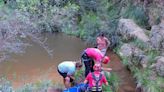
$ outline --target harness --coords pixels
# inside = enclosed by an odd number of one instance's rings
[[[93,72],[92,71],[92,76],[96,83],[97,84],[90,89],[93,91],[102,91],[102,87],[101,87],[98,85],[100,80],[101,80],[102,76],[101,72],[100,74],[97,78]]]

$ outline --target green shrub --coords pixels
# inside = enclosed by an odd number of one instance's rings
[[[149,59],[149,66],[153,64],[151,63],[155,63],[155,57],[159,56],[160,55],[160,51],[153,49],[149,49],[146,51],[145,52]]]
[[[163,78],[159,77],[157,77],[153,79],[151,77],[153,76],[151,75],[152,71],[151,70],[147,68],[148,69],[140,70],[136,68],[136,69],[133,68],[134,77],[137,79],[137,83],[139,83],[143,86],[146,91],[147,92],[163,92],[164,90],[161,86],[163,84],[164,80]]]
[[[137,22],[136,23],[143,27],[147,27],[148,25],[148,17],[145,12],[144,8],[142,6],[138,6],[131,4],[129,4],[124,14],[123,13],[123,17],[133,19]]]
[[[4,7],[4,1],[2,0],[0,0],[0,9],[3,5]]]
[[[35,83],[28,83],[24,85],[22,85],[24,86],[16,90],[16,92],[45,92],[48,88],[49,87],[55,84],[52,84],[52,81],[48,80],[40,80],[42,81],[38,81]]]
[[[108,92],[117,92],[120,80],[116,74],[114,73],[110,73],[110,76],[109,73],[105,72],[105,75],[109,84],[109,86],[104,86],[103,84],[103,91]]]
[[[0,92],[13,92],[13,89],[10,81],[8,81],[5,77],[1,77],[0,80]]]
[[[144,42],[138,39],[134,39],[131,43],[138,47],[139,48],[145,51],[150,47],[147,46],[149,45]]]

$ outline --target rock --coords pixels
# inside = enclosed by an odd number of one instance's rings
[[[140,60],[140,63],[143,68],[146,68],[148,65],[149,58],[145,55],[141,55],[139,56]]]
[[[130,44],[125,44],[121,46],[120,53],[118,53],[122,56],[127,56],[125,57],[131,56],[132,53]]]
[[[136,24],[133,20],[129,19],[120,19],[119,21],[118,28],[119,34],[120,34],[124,37],[122,38],[131,39],[135,38],[139,39],[144,42],[148,42],[149,40],[148,36],[145,34],[144,29],[141,28],[137,25]]]
[[[149,61],[145,58],[141,57],[144,53],[143,51],[136,47],[130,44],[126,44],[122,45],[120,49],[120,53],[119,53],[121,57],[125,57],[126,61],[126,64],[130,65],[130,66],[134,64],[138,64],[137,65],[141,64],[143,68],[144,67],[147,67],[147,62]]]
[[[164,36],[163,38],[164,32],[164,27],[162,27],[162,25],[156,25],[152,27],[150,37],[150,41],[153,47],[156,48],[160,48],[161,47],[161,43],[163,39],[164,41]],[[164,26],[164,25],[163,25],[163,26]]]
[[[164,23],[159,24],[161,25],[154,25],[151,30],[150,37],[150,42],[153,47],[153,48],[160,49],[164,49],[164,35],[163,37],[164,33]]]
[[[161,58],[158,58],[156,63],[155,66],[156,71],[158,74],[159,75],[163,77],[164,77],[164,57],[159,57]]]
[[[141,84],[142,83],[137,83],[136,89],[135,92],[143,92],[143,88]]]
[[[132,54],[135,56],[143,55],[143,51],[136,47],[130,44],[123,44],[121,47],[120,52],[121,57],[122,56],[126,56],[127,57],[132,56]]]

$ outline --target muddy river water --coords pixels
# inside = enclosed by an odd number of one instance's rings
[[[45,80],[51,80],[56,83],[61,83],[62,85],[62,78],[61,78],[56,70],[57,65],[61,62],[67,60],[71,60],[69,61],[81,59],[80,58],[81,53],[87,46],[83,41],[78,38],[60,33],[58,34],[44,34],[45,37],[48,38],[47,43],[50,49],[53,49],[53,57],[50,57],[46,51],[39,45],[31,41],[32,46],[27,47],[26,52],[27,53],[16,55],[12,55],[12,57],[9,61],[1,62],[0,65],[0,76],[5,76],[11,81],[14,88],[19,88],[23,85],[27,83],[38,82],[36,81]],[[114,72],[119,76],[121,80],[120,85],[119,92],[135,92],[135,87],[134,80],[131,75],[129,71],[127,71],[125,67],[122,65],[120,60],[118,56],[109,50],[107,54],[111,57],[110,67],[113,68],[113,72]]]

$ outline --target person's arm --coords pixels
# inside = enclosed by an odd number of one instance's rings
[[[81,87],[81,90],[85,91],[87,89],[88,85],[87,82],[88,84],[88,80],[85,79],[83,83],[85,84]]]
[[[109,39],[105,37],[105,39],[107,47],[109,47],[110,43],[110,41],[108,40]]]
[[[69,75],[69,77],[74,80],[75,80],[75,77],[73,75]]]
[[[101,67],[102,71],[106,71],[111,72],[112,68],[106,68],[102,67],[102,69]]]
[[[102,76],[104,84],[107,86],[108,86],[108,82],[104,74],[103,77]]]
[[[67,76],[73,79],[74,80],[75,79],[74,74],[76,70],[74,68],[70,68],[68,72],[67,71]]]
[[[88,80],[85,79],[83,83],[86,84],[87,84]]]
[[[108,84],[109,86],[108,82],[105,82],[106,87]]]
[[[74,75],[71,75],[67,73],[67,77],[71,78],[71,79],[75,80],[75,79]]]
[[[99,46],[101,41],[99,36],[98,38],[97,36],[96,41],[96,45]]]
[[[85,79],[83,83],[86,84],[87,84],[90,79],[91,73],[89,73]]]

